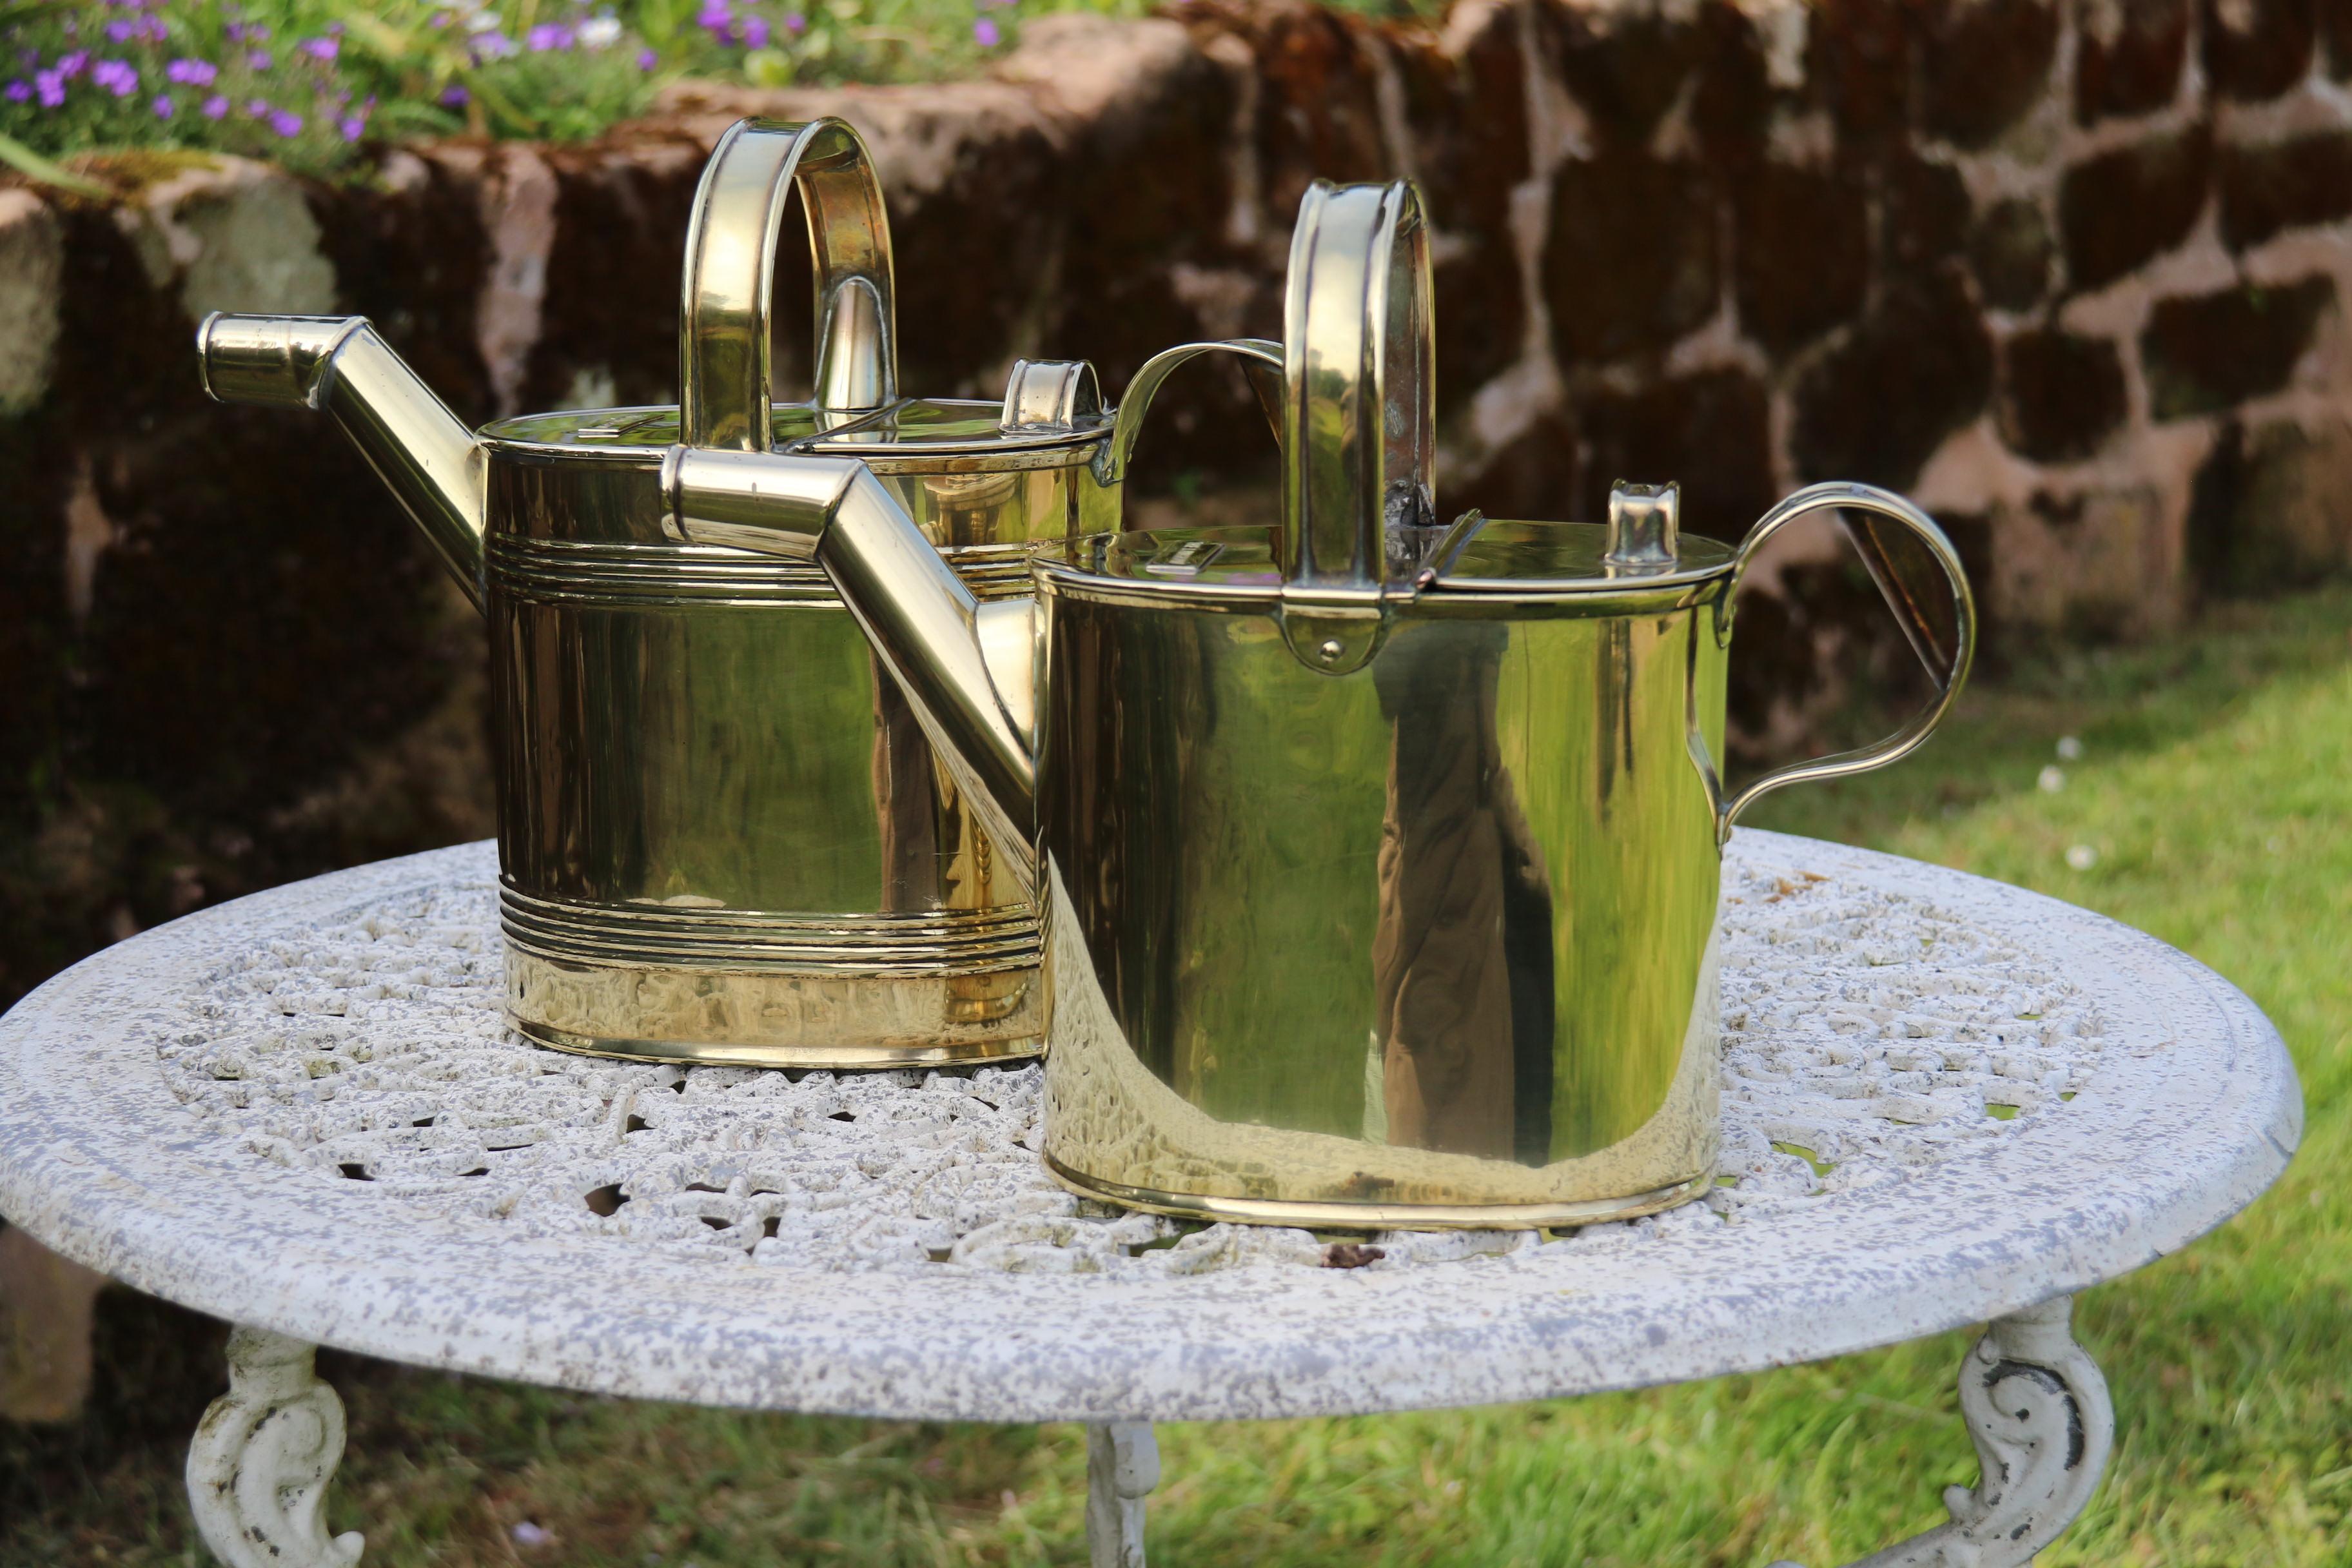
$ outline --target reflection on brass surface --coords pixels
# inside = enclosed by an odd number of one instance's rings
[[[730,547],[674,541],[662,528],[662,461],[674,445],[739,459],[790,449],[855,457],[980,602],[1026,595],[1030,549],[1117,527],[1119,487],[1103,456],[1112,426],[1089,365],[1018,363],[1003,402],[906,397],[898,391],[889,237],[879,186],[857,133],[837,120],[801,125],[744,121],[721,138],[697,195],[680,304],[682,405],[533,414],[468,432],[361,320],[215,316],[199,331],[199,364],[215,397],[328,412],[366,453],[488,619],[510,1017],[531,1037],[562,1047],[664,1060],[850,1067],[987,1059],[1035,1052],[1040,1043],[1035,925],[1016,852],[1010,868],[822,570]],[[795,188],[815,241],[816,396],[802,405],[772,397],[769,275]]]

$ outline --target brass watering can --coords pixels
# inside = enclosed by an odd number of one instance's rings
[[[888,489],[857,465],[820,458],[674,449],[663,479],[678,534],[814,562],[832,577],[999,844],[1044,904],[1049,1015],[1045,1158],[1077,1193],[1190,1217],[1352,1228],[1561,1226],[1655,1211],[1704,1192],[1718,1152],[1717,919],[1721,847],[1739,811],[1769,788],[1884,766],[1920,743],[1957,695],[1974,645],[1973,605],[1956,554],[1933,522],[1900,498],[1858,485],[1815,486],[1783,501],[1737,548],[1681,532],[1675,490],[1620,486],[1605,525],[1463,520],[1431,526],[1430,298],[1425,229],[1411,186],[1314,188],[1293,237],[1284,340],[1283,520],[1279,528],[1163,531],[1057,542],[1035,552],[1034,597],[981,602],[941,561]],[[1940,688],[1929,708],[1874,747],[1771,773],[1728,796],[1719,782],[1733,595],[1760,546],[1801,514],[1831,507],[1860,514],[1866,557],[1883,566],[1906,532],[1926,549],[1928,589],[1899,571],[1882,577]],[[1123,412],[1111,450],[1123,455],[1136,419]]]
[[[822,571],[664,535],[660,470],[674,444],[710,453],[820,452],[866,476],[964,596],[987,603],[1028,592],[1030,549],[1116,528],[1119,490],[1095,373],[1086,363],[1016,363],[1003,404],[899,395],[887,218],[866,148],[842,121],[742,122],[724,135],[705,168],[688,234],[681,308],[681,405],[527,415],[469,432],[385,346],[365,320],[214,315],[197,334],[205,388],[218,400],[321,409],[334,416],[410,511],[489,622],[508,1007],[516,1027],[548,1047],[646,1059],[765,1066],[850,1068],[970,1061],[1034,1054],[1042,1039],[1037,919],[1008,856],[1026,855],[1027,824],[1009,842],[955,785]],[[770,331],[772,258],[795,182],[807,216],[815,265],[815,397],[803,405],[772,401]]]

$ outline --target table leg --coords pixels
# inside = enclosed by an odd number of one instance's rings
[[[355,1531],[329,1539],[321,1515],[325,1490],[345,1447],[343,1406],[332,1389],[314,1375],[315,1346],[264,1331],[236,1327],[227,1342],[230,1391],[208,1406],[191,1446],[185,1476],[197,1529],[215,1557],[230,1568],[354,1568],[364,1539]]]
[[[1087,1423],[1088,1487],[1087,1526],[1090,1568],[1145,1568],[1144,1530],[1146,1498],[1160,1480],[1160,1462],[1154,1429],[1150,1422]]]
[[[2070,1333],[2071,1298],[2063,1297],[1993,1322],[1965,1360],[1959,1375],[1959,1399],[1980,1463],[1980,1479],[1975,1490],[1955,1485],[1944,1494],[1951,1521],[1852,1564],[1850,1568],[2026,1568],[2084,1510],[2108,1461],[2113,1439],[2113,1413],[2104,1377]]]

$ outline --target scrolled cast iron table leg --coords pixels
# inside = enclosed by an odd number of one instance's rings
[[[2103,1375],[2070,1333],[2071,1297],[2062,1297],[1994,1321],[1962,1363],[1958,1398],[1981,1464],[1977,1489],[1952,1486],[1944,1494],[1951,1521],[1851,1564],[1851,1568],[2024,1568],[2080,1515],[2101,1478],[2113,1445],[2113,1411]],[[1783,1562],[1772,1568],[1800,1568]]]
[[[328,1538],[322,1516],[324,1494],[345,1448],[344,1407],[331,1388],[314,1375],[314,1345],[267,1331],[237,1326],[227,1342],[230,1391],[208,1406],[191,1445],[185,1476],[196,1527],[215,1556],[230,1568],[355,1568],[364,1539],[357,1531]]]
[[[1088,1487],[1087,1527],[1090,1568],[1145,1568],[1144,1525],[1147,1496],[1160,1482],[1160,1461],[1154,1428],[1150,1422],[1087,1423]]]

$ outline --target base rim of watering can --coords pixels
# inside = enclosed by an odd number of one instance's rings
[[[509,1015],[509,1026],[535,1045],[575,1055],[661,1065],[850,1071],[1014,1063],[1040,1056],[1045,1045],[1035,1037],[898,1045],[785,1044],[771,1042],[677,1041],[584,1036]]]
[[[1320,1230],[1506,1230],[1556,1229],[1634,1218],[1668,1209],[1699,1197],[1714,1184],[1713,1162],[1694,1175],[1654,1189],[1620,1197],[1538,1204],[1377,1204],[1359,1202],[1260,1199],[1173,1193],[1135,1186],[1076,1172],[1047,1154],[1040,1156],[1048,1173],[1061,1185],[1083,1197],[1185,1219],[1273,1226]]]

